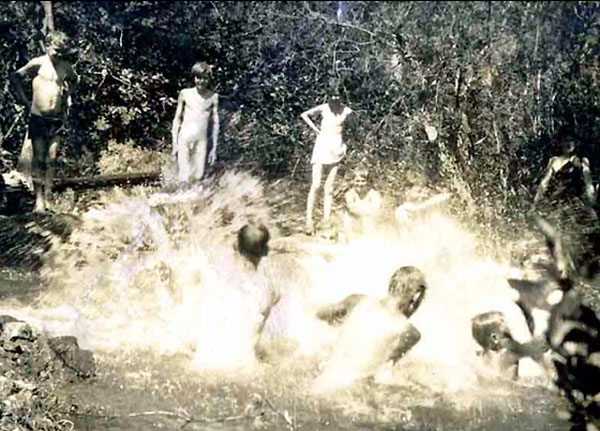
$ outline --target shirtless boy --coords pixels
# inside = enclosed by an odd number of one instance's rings
[[[184,89],[179,93],[178,102],[172,128],[173,154],[177,157],[178,171],[178,179],[182,182],[187,182],[199,180],[204,176],[206,163],[211,164],[215,163],[219,131],[219,121],[218,110],[219,96],[212,88],[212,67],[205,62],[198,62],[192,67],[192,71],[195,87]],[[213,144],[207,160],[209,123],[213,120],[212,134]]]
[[[59,131],[64,127],[70,103],[70,94],[78,79],[71,66],[69,59],[73,51],[68,49],[69,41],[64,33],[58,31],[49,34],[46,39],[46,54],[33,59],[17,71],[10,75],[9,79],[14,87],[17,99],[30,110],[30,116],[28,128],[28,137],[32,145],[32,176],[35,195],[35,203],[34,212],[46,211],[51,192],[56,162]],[[22,87],[22,78],[27,75],[34,77],[32,84],[33,90],[31,103],[27,100]]]
[[[387,296],[381,300],[358,294],[350,295],[341,302],[320,308],[317,312],[317,317],[333,325],[341,325],[340,331],[331,353],[315,383],[315,389],[319,392],[351,385],[358,379],[373,377],[381,366],[389,362],[394,365],[420,341],[421,335],[418,329],[409,322],[409,317],[418,309],[424,298],[427,287],[423,272],[412,266],[401,266],[390,278]]]

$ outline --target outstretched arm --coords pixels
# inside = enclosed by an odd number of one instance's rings
[[[343,300],[337,303],[321,307],[316,314],[318,318],[327,322],[333,325],[341,323],[355,306],[365,298],[365,295],[359,294],[354,294],[347,297]]]
[[[178,153],[178,136],[182,120],[184,109],[184,104],[185,106],[183,91],[180,91],[178,98],[177,107],[175,115],[172,126],[172,141],[173,147],[172,154],[175,155]]]
[[[219,130],[220,126],[218,105],[219,107],[219,96],[215,92],[214,99],[212,116],[213,122],[213,145],[210,153],[208,157],[208,163],[212,165],[216,161],[216,157],[218,142]]]
[[[17,101],[30,108],[31,104],[25,95],[22,86],[22,78],[26,75],[32,76],[36,75],[41,65],[41,58],[37,57],[28,62],[26,65],[19,69],[15,72],[9,75],[9,80],[16,92],[15,97]]]
[[[313,114],[314,113],[322,111],[323,104],[318,106],[310,109],[306,111],[301,114],[302,119],[318,134],[320,131],[319,129],[310,118],[309,115]]]

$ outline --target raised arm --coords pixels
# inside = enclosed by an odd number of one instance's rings
[[[323,108],[323,104],[318,106],[310,109],[306,111],[301,114],[302,119],[318,134],[320,131],[319,129],[310,118],[309,116],[314,113],[319,112],[321,112]]]
[[[208,163],[213,164],[216,160],[217,149],[220,124],[219,115],[219,95],[215,92],[214,99],[212,116],[213,122],[213,145],[210,153],[208,157]]]
[[[184,101],[184,94],[182,90],[179,94],[178,98],[176,111],[173,122],[172,127],[172,141],[173,147],[172,154],[174,155],[178,153],[178,136],[182,120],[184,109],[185,102]]]
[[[31,103],[26,97],[22,87],[22,78],[26,75],[35,76],[39,70],[41,63],[41,57],[36,57],[28,62],[26,65],[19,69],[15,72],[10,74],[8,78],[11,84],[14,88],[16,93],[15,96],[16,100],[29,108],[31,107]]]

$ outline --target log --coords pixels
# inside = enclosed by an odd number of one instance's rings
[[[144,173],[135,173],[104,175],[100,175],[85,177],[61,178],[54,179],[53,192],[60,192],[69,189],[77,190],[90,189],[95,189],[116,186],[123,186],[146,185],[157,184],[160,180],[161,172],[148,172]]]
[[[53,191],[59,193],[68,189],[77,190],[96,189],[117,186],[125,187],[139,185],[149,185],[158,183],[160,180],[161,172],[148,172],[146,173],[116,174],[112,175],[100,175],[85,177],[61,178],[56,178],[54,182]],[[17,179],[10,182],[5,181],[3,176],[0,174],[0,215],[16,215],[28,213],[32,211],[34,202],[34,197],[30,189]]]

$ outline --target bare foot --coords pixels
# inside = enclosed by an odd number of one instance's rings
[[[42,213],[46,211],[46,205],[44,201],[42,200],[36,200],[36,202],[33,211],[35,213]]]
[[[305,234],[311,236],[315,234],[315,230],[314,227],[312,223],[307,223],[305,229]]]

